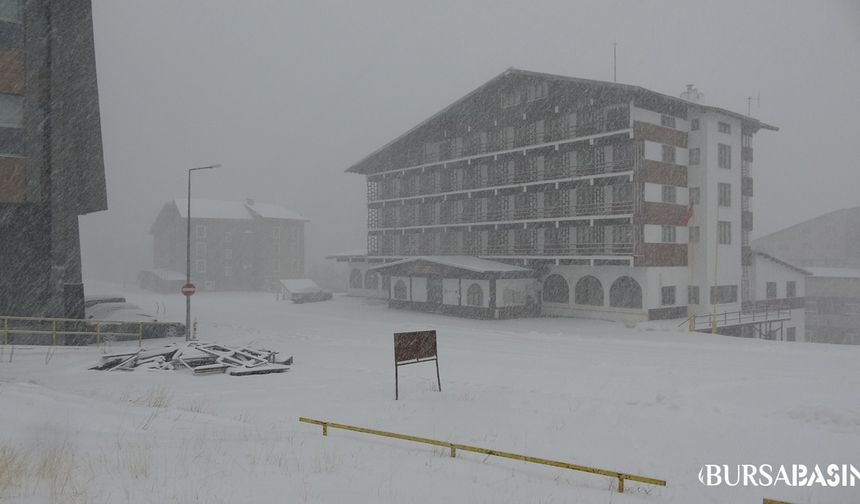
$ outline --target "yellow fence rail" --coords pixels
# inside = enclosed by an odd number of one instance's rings
[[[658,479],[614,471],[523,455],[449,442],[420,437],[389,432],[301,417],[300,422],[322,426],[322,435],[327,437],[329,428],[338,429],[410,441],[442,447],[450,449],[450,456],[455,458],[457,450],[501,457],[516,460],[611,477],[618,481],[617,489],[620,494],[624,492],[625,481],[634,481],[659,486],[666,486],[666,481]]]
[[[792,503],[785,501],[776,500],[765,498],[763,500],[763,504],[792,504]]]
[[[128,337],[132,339],[137,338],[140,344],[143,337],[144,325],[155,324],[156,323],[142,322],[101,321],[79,319],[28,317],[0,316],[2,323],[2,343],[6,345],[10,344],[10,337],[18,335],[50,336],[52,345],[57,347],[60,336],[92,337],[96,344],[101,344],[105,337]],[[134,332],[117,332],[109,329],[116,326],[125,327],[132,327],[137,326]],[[68,330],[67,326],[77,326],[78,330]],[[39,328],[25,327],[27,325],[39,325]],[[107,326],[108,330],[102,330],[102,326]]]

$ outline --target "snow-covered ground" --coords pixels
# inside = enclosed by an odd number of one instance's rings
[[[860,502],[860,488],[705,488],[697,479],[703,464],[860,464],[860,347],[757,341],[682,332],[633,329],[607,322],[570,319],[483,321],[391,310],[383,302],[340,296],[329,302],[294,305],[263,293],[198,293],[193,299],[201,340],[270,348],[296,357],[290,373],[252,377],[200,376],[168,371],[102,372],[86,370],[99,359],[101,348],[59,349],[51,356],[45,348],[16,348],[11,362],[6,348],[0,363],[0,502],[189,503],[295,502],[300,503],[388,502],[393,503],[483,502],[503,503],[760,503],[765,496],[803,504]],[[299,415],[479,446],[666,479],[666,489],[628,481],[625,495],[609,490],[616,483],[608,478],[469,453],[450,458],[445,449],[337,430],[324,439],[318,427],[297,422]],[[437,392],[433,364],[401,367],[401,400],[394,402],[392,332],[430,328],[438,330],[442,392]],[[127,291],[128,299],[146,308],[165,302],[171,319],[184,318],[184,298]],[[90,282],[87,293],[120,291],[120,287]]]

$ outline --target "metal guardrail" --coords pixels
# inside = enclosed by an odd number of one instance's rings
[[[137,338],[140,344],[143,337],[144,325],[160,324],[156,322],[137,322],[107,321],[84,319],[0,316],[2,344],[6,345],[10,344],[10,336],[19,335],[50,336],[52,345],[57,346],[59,337],[65,336],[82,337],[93,337],[96,344],[101,344],[105,337],[124,337]],[[133,332],[121,332],[110,330],[116,326],[123,327],[127,326],[132,327],[137,326],[137,330]],[[91,328],[94,330],[69,330],[68,326],[80,328]],[[107,326],[106,330],[102,330],[102,326]]]
[[[712,314],[690,316],[687,320],[678,325],[678,327],[687,324],[690,331],[754,323],[769,322],[788,320],[791,318],[791,310],[783,309],[764,309],[766,310],[741,311],[727,312]]]
[[[776,500],[765,498],[764,498],[762,504],[792,504],[792,503],[785,501]]]
[[[617,491],[623,494],[625,481],[634,481],[659,486],[666,486],[666,481],[648,477],[563,462],[500,451],[420,437],[389,432],[301,417],[300,422],[322,426],[322,435],[327,437],[329,428],[339,429],[368,434],[438,446],[450,449],[450,456],[455,458],[457,450],[478,453],[527,462],[611,477],[618,481]]]

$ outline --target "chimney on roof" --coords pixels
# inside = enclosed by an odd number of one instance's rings
[[[246,204],[250,206],[254,206],[255,204],[255,199],[251,198],[246,198]]]
[[[685,91],[681,93],[680,98],[694,103],[704,103],[704,94],[697,89],[693,84],[687,84]]]

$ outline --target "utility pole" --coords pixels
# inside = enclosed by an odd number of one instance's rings
[[[188,174],[187,215],[186,213],[187,221],[186,274],[186,284],[191,284],[191,193],[191,176],[193,171],[218,168],[221,164],[212,165],[188,169]],[[186,294],[186,314],[185,337],[186,341],[191,341],[191,296]]]

